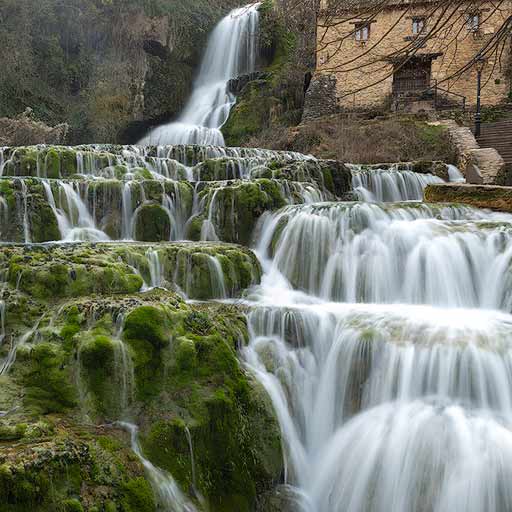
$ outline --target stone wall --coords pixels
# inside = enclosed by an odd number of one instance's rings
[[[379,14],[371,24],[369,41],[357,41],[353,34],[357,16],[356,12],[348,14],[341,19],[330,19],[327,23],[321,14],[319,19],[318,38],[318,72],[328,74],[334,74],[337,78],[337,94],[342,107],[353,109],[378,106],[388,102],[393,90],[393,70],[395,65],[386,59],[394,52],[400,52],[408,45],[413,46],[412,18],[432,13],[432,2],[419,2],[413,6],[408,2],[403,2],[399,5],[390,5]],[[449,23],[452,29],[445,28],[421,46],[415,53],[419,56],[442,54],[432,60],[432,81],[439,81],[442,88],[467,97],[468,106],[476,104],[476,69],[472,69],[455,80],[443,81],[470,61],[495,34],[512,12],[512,0],[506,0],[497,12],[492,13],[494,5],[485,1],[478,7],[482,14],[482,25],[478,32],[470,31],[463,13],[457,13]],[[499,63],[493,55],[489,60],[484,71],[482,100],[484,105],[498,104],[507,98],[511,80],[506,76],[511,54],[507,47]],[[431,25],[439,21],[438,26],[444,24],[441,12],[444,3],[438,2],[439,6],[435,15],[429,17]],[[462,11],[476,2],[468,2],[460,7]],[[326,29],[321,28],[324,23],[330,26]],[[429,30],[429,20],[425,29]]]
[[[457,166],[466,178],[467,182],[473,184],[496,185],[504,185],[507,181],[507,174],[505,162],[499,153],[494,148],[481,148],[475,138],[472,132],[468,127],[460,126],[453,120],[446,120],[437,123],[447,128],[448,134],[457,154]]]
[[[319,74],[315,74],[306,93],[303,117],[303,121],[309,121],[313,119],[334,114],[338,111],[337,96],[337,78],[333,75]]]

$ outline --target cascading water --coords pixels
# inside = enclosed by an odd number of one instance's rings
[[[159,510],[166,512],[196,512],[196,508],[184,495],[170,474],[154,466],[144,455],[138,439],[138,427],[132,423],[124,422],[118,422],[119,425],[124,428],[130,433],[132,449],[140,460],[148,475],[158,500]]]
[[[371,202],[397,202],[409,200],[422,201],[425,187],[430,184],[443,183],[442,179],[431,174],[423,174],[415,172],[411,170],[400,170],[395,168],[389,169],[366,169],[361,166],[351,165],[353,180],[353,188],[361,200]]]
[[[257,249],[266,272],[262,284],[251,292],[248,319],[252,341],[243,351],[248,366],[270,394],[281,426],[287,467],[285,483],[292,489],[293,509],[305,512],[499,512],[512,510],[512,493],[508,482],[512,475],[512,255],[512,216],[464,207],[419,204],[324,203],[290,206],[261,218]]]
[[[182,114],[176,122],[161,126],[153,130],[139,142],[140,145],[183,144],[215,145],[220,146],[224,145],[224,139],[220,129],[227,120],[231,109],[237,99],[228,89],[229,80],[254,71],[256,64],[258,45],[259,4],[254,4],[234,10],[220,22],[211,35],[198,77],[195,82],[193,92]]]

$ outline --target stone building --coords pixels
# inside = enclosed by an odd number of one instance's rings
[[[476,55],[498,36],[506,21],[512,14],[512,0],[500,2],[485,1],[409,0],[389,0],[383,8],[372,11],[372,4],[383,4],[374,0],[349,0],[333,16],[332,1],[341,6],[340,0],[321,0],[318,22],[318,41],[317,81],[325,86],[315,88],[335,96],[329,100],[348,111],[383,106],[397,110],[427,109],[442,106],[461,106],[464,102],[470,107],[476,103],[477,67],[473,62]],[[482,82],[482,101],[484,105],[494,105],[506,101],[511,92],[510,39],[506,39],[499,52],[490,54],[484,64]],[[468,63],[472,63],[464,72],[454,77]],[[328,75],[330,86],[326,85]]]

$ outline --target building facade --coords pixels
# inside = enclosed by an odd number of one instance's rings
[[[336,101],[341,108],[350,110],[384,106],[393,109],[403,109],[409,102],[421,107],[466,105],[470,107],[476,103],[477,89],[477,69],[481,68],[482,100],[483,105],[497,105],[511,98],[511,67],[510,36],[505,34],[512,12],[512,0],[500,2],[489,1],[439,0],[390,0],[386,3],[374,1],[378,8],[372,9],[371,0],[342,3],[338,0],[321,0],[317,41],[317,69],[320,79],[335,81]],[[342,10],[335,11],[329,2],[344,5]],[[475,57],[484,53],[486,58],[475,62]]]

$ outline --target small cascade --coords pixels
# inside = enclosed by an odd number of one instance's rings
[[[124,327],[125,317],[125,313],[121,311],[117,315],[115,319],[116,331],[114,339],[114,365],[116,377],[114,381],[119,383],[120,390],[119,395],[119,402],[120,416],[125,418],[130,405],[134,402],[135,388],[135,371],[133,361],[127,346],[122,338],[122,334]]]
[[[196,512],[196,508],[184,495],[175,481],[170,474],[154,466],[149,460],[144,457],[138,438],[138,427],[133,424],[125,422],[119,422],[118,424],[130,433],[132,449],[139,459],[144,467],[158,500],[159,510],[166,512]]]
[[[217,257],[212,256],[208,255],[208,267],[210,275],[212,295],[214,298],[224,299],[228,298],[228,294],[225,282],[224,276],[224,272],[220,263]]]
[[[313,304],[297,303],[290,294],[283,304],[257,308],[249,314],[252,342],[246,350],[246,360],[271,396],[283,430],[289,465],[289,482],[294,483],[305,493],[304,510],[326,512],[343,509],[351,512],[399,510],[474,511],[508,511],[512,504],[507,482],[512,470],[512,434],[509,429],[512,418],[511,326],[512,316],[489,311],[439,310],[423,306],[377,306],[325,303]]]
[[[6,320],[6,305],[4,300],[0,300],[0,347],[2,346],[6,336],[5,326]]]
[[[132,190],[131,190],[133,182],[126,182],[123,187],[122,198],[122,234],[121,236],[123,240],[128,240],[133,238],[133,215]]]
[[[428,184],[443,183],[442,179],[431,174],[423,174],[407,169],[399,169],[397,166],[386,169],[374,168],[366,168],[362,166],[351,165],[352,173],[352,182],[354,190],[362,201],[371,202],[387,202],[420,201],[423,199],[423,192]]]
[[[21,188],[21,206],[18,202],[17,210],[22,212],[22,221],[23,229],[24,243],[31,243],[30,226],[28,214],[28,190],[25,181],[21,179],[17,181]]]
[[[149,266],[151,282],[150,283],[151,288],[155,288],[162,287],[164,280],[162,262],[161,264],[160,256],[157,250],[149,249],[146,254]]]
[[[455,183],[465,183],[466,181],[463,175],[457,167],[453,165],[449,164],[448,167],[448,171],[449,181]]]
[[[0,178],[3,174],[4,168],[7,161],[6,155],[5,155],[7,148],[5,147],[0,147]]]
[[[259,3],[234,10],[218,24],[212,34],[190,99],[183,112],[176,122],[156,128],[140,141],[139,145],[164,144],[173,144],[224,145],[224,140],[220,129],[227,120],[231,109],[237,100],[228,88],[229,80],[255,71],[258,47]]]
[[[222,205],[217,201],[217,195],[221,192],[221,188],[214,189],[214,191],[209,202],[208,209],[208,214],[207,218],[203,221],[201,229],[201,241],[219,241],[219,238],[216,232],[215,226],[217,223],[217,216],[219,209]]]
[[[354,187],[363,187],[365,202],[335,202],[292,205],[261,217],[257,232],[257,251],[265,271],[261,286],[253,288],[248,295],[250,342],[243,350],[246,363],[270,395],[281,426],[287,470],[285,480],[297,510],[304,512],[383,512],[392,511],[471,512],[512,510],[512,496],[507,487],[512,472],[512,269],[512,216],[463,206],[409,202],[420,199],[428,176],[398,169],[363,172],[352,169]],[[456,168],[446,169],[451,182],[462,180]]]
[[[0,376],[7,374],[13,365],[16,361],[16,357],[18,348],[26,344],[30,341],[37,338],[39,334],[38,332],[41,322],[45,316],[44,313],[37,321],[33,327],[24,334],[20,336],[11,338],[11,344],[8,351],[7,355],[4,359],[0,359]],[[3,319],[5,322],[5,315]]]
[[[78,187],[60,180],[56,182],[58,188],[56,194],[48,181],[43,180],[42,184],[45,191],[47,200],[57,220],[62,241],[102,241],[109,240],[108,236],[96,227],[94,219],[79,192]]]

